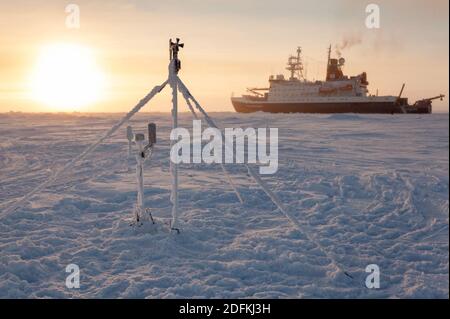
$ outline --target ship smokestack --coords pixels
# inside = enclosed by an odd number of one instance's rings
[[[341,65],[342,64],[338,63],[338,59],[332,58],[330,58],[328,63],[327,70],[326,81],[331,81],[341,79],[344,77],[343,73],[340,67]]]

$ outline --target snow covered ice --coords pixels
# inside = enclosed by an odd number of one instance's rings
[[[53,171],[77,155],[120,119],[120,114],[0,114],[0,298],[67,298],[71,297],[130,298],[449,298],[449,114],[417,115],[351,115],[259,114],[211,113],[220,127],[279,127],[279,169],[275,175],[262,176],[303,228],[307,229],[353,278],[337,271],[329,258],[285,217],[248,175],[244,165],[225,164],[246,203],[240,205],[219,164],[180,164],[180,234],[169,234],[167,230],[171,215],[170,197],[169,145],[170,115],[161,113],[140,113],[130,122],[134,130],[145,132],[148,121],[158,124],[158,140],[153,157],[145,166],[145,200],[157,222],[158,230],[138,231],[129,226],[136,197],[134,159],[127,159],[128,145],[125,126],[93,153],[14,213],[4,214],[5,207],[47,179]],[[380,290],[365,287],[365,267],[377,263],[381,272]],[[80,267],[80,289],[69,289],[65,287],[66,266],[73,263]],[[181,126],[192,127],[191,116],[182,113],[179,119]]]

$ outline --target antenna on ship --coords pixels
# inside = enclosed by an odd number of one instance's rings
[[[331,58],[331,43],[328,48],[327,66],[326,69],[326,75],[325,79],[327,80],[328,79],[329,69]]]
[[[331,64],[330,63],[331,57],[331,45],[330,43],[328,50],[328,54],[327,65]]]

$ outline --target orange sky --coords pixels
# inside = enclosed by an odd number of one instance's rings
[[[229,99],[232,93],[240,94],[249,86],[267,86],[268,75],[282,72],[288,55],[294,52],[297,45],[302,46],[309,79],[323,79],[325,69],[326,49],[329,44],[337,44],[347,37],[358,38],[360,43],[342,52],[347,61],[344,73],[351,75],[367,71],[372,93],[397,95],[403,82],[407,84],[404,94],[412,101],[442,93],[448,95],[449,64],[448,27],[448,0],[424,1],[418,0],[376,1],[381,7],[381,29],[366,29],[364,24],[366,4],[374,1],[345,0],[301,1],[296,0],[260,1],[218,0],[152,1],[135,0],[47,1],[43,4],[33,0],[17,0],[0,4],[0,112],[16,111],[35,112],[54,110],[30,98],[29,77],[36,63],[40,49],[45,45],[57,43],[76,43],[92,49],[95,53],[97,64],[103,71],[108,81],[104,99],[77,111],[123,112],[128,110],[155,85],[164,81],[167,74],[168,53],[167,42],[170,37],[180,36],[187,45],[181,54],[183,66],[180,76],[200,102],[210,111],[232,111]],[[68,3],[78,4],[81,10],[81,29],[67,29],[65,8]],[[150,103],[145,111],[170,111],[170,97],[168,91]],[[442,102],[434,101],[434,111],[448,111],[448,97]]]

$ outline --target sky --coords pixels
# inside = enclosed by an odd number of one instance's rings
[[[398,95],[403,82],[407,84],[404,93],[413,103],[416,99],[443,94],[448,96],[449,78],[449,9],[447,0],[331,0],[311,1],[289,0],[168,0],[162,1],[144,0],[74,0],[70,1],[52,0],[45,1],[17,0],[0,2],[0,112],[18,111],[27,112],[66,111],[95,112],[127,112],[156,85],[167,79],[168,38],[180,37],[186,46],[181,52],[182,68],[179,75],[196,98],[208,111],[232,111],[230,96],[244,93],[247,87],[267,87],[269,75],[283,73],[288,56],[301,45],[308,79],[321,80],[325,77],[327,49],[330,44],[335,48],[351,38],[355,44],[340,51],[347,61],[343,73],[352,76],[367,71],[370,91],[382,95]],[[92,51],[97,66],[104,76],[105,82],[97,101],[82,106],[63,109],[40,102],[30,93],[30,79],[44,47],[60,43],[69,43],[82,46]],[[380,29],[368,29],[365,24],[366,15],[365,8],[370,2],[380,6]],[[145,111],[170,111],[170,92],[168,90],[150,102]],[[71,3],[80,6],[80,29],[66,27],[66,6]],[[448,112],[448,97],[444,101],[433,101],[434,111]],[[182,104],[180,110],[188,110]]]

